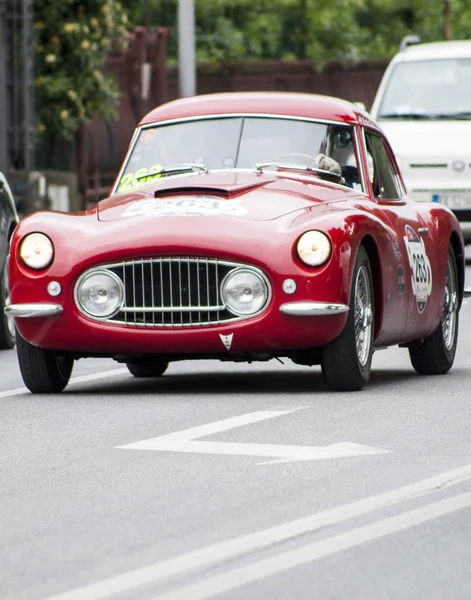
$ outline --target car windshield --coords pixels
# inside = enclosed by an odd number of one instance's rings
[[[447,59],[414,61],[397,64],[393,71],[381,104],[379,112],[379,118],[401,119],[471,119],[471,57],[460,59]]]
[[[353,127],[346,125],[336,125],[297,119],[242,116],[238,117],[207,118],[145,128],[140,131],[119,181],[118,191],[123,191],[159,176],[160,170],[179,165],[203,165],[209,169],[254,169],[258,163],[271,163],[317,167],[316,156],[321,153],[333,158],[340,164],[346,185],[362,190],[361,180],[359,175]],[[170,169],[168,174],[175,174]]]

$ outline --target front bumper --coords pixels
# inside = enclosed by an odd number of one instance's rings
[[[313,302],[307,301],[305,302],[294,302],[282,304],[279,309],[279,311],[287,315],[298,316],[324,316],[344,313],[348,312],[349,308],[347,305],[343,304],[319,302]]]
[[[293,302],[281,304],[279,311],[287,315],[300,316],[324,316],[344,313],[349,311],[349,306],[342,304],[319,302]],[[64,309],[61,305],[49,303],[26,303],[7,306],[4,310],[6,315],[16,318],[31,318],[56,316],[62,313]]]
[[[17,318],[29,318],[46,317],[57,316],[63,312],[63,306],[51,303],[26,303],[22,304],[15,304],[6,306],[4,309],[5,315]]]
[[[5,312],[16,319],[16,325],[21,336],[34,345],[54,350],[68,350],[78,354],[97,355],[140,354],[144,353],[178,355],[228,354],[228,349],[224,346],[223,337],[232,335],[231,354],[263,351],[277,354],[287,350],[297,350],[325,345],[339,335],[345,325],[349,308],[347,304],[309,301],[296,301],[273,306],[260,315],[251,319],[205,327],[193,327],[163,328],[147,326],[139,328],[91,320],[80,314],[72,305],[66,306],[46,302],[13,304],[5,308]]]

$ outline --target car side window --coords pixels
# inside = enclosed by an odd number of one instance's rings
[[[390,158],[386,147],[381,136],[374,133],[366,132],[366,144],[368,155],[368,160],[373,162],[371,176],[374,195],[378,198],[390,200],[396,200],[400,198],[402,194],[401,187],[398,180],[394,166]]]

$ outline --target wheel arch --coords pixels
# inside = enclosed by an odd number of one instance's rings
[[[465,258],[462,244],[459,236],[456,231],[452,231],[450,239],[450,243],[453,248],[457,265],[458,276],[459,298],[459,307],[461,307],[462,302],[464,295],[465,271]]]
[[[380,256],[377,244],[374,238],[371,234],[366,234],[360,241],[359,247],[361,244],[366,250],[370,263],[373,279],[374,305],[375,339],[377,337],[380,331],[383,317],[383,311],[382,294],[383,286],[381,264]]]

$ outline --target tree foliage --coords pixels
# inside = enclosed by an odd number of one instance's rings
[[[122,47],[127,37],[127,14],[120,2],[116,0],[106,0],[98,2],[94,0],[36,0],[34,5],[36,44],[36,65],[35,94],[39,133],[47,132],[50,137],[71,138],[81,124],[95,115],[110,117],[114,112],[118,98],[117,87],[114,80],[104,75],[103,65],[108,52],[116,45]]]
[[[317,0],[195,0],[196,52],[198,63],[218,64],[222,62],[273,59],[312,59],[320,70],[327,60],[353,62],[366,58],[388,58],[396,52],[401,39],[412,32],[426,41],[443,39],[444,31],[443,12],[445,0]],[[177,0],[35,0],[35,28],[37,41],[36,80],[36,102],[38,117],[38,131],[46,131],[49,135],[70,138],[82,123],[96,115],[108,118],[113,114],[117,99],[117,89],[114,81],[104,75],[103,68],[105,57],[114,45],[124,45],[129,25],[167,26],[170,30],[168,53],[170,65],[177,62]],[[467,0],[451,0],[451,18],[452,34],[455,39],[471,38],[471,3]]]
[[[327,60],[355,61],[364,58],[386,58],[395,53],[402,38],[411,32],[419,35],[423,41],[443,40],[444,32],[443,12],[445,0],[342,0],[194,0],[195,6],[197,60],[201,62],[216,62],[236,60],[285,59],[313,59],[321,66]],[[133,23],[169,27],[175,33],[168,54],[173,61],[177,58],[176,31],[178,0],[123,0],[130,12],[130,18]],[[455,39],[471,38],[471,3],[467,0],[451,0],[452,14],[452,34]]]

